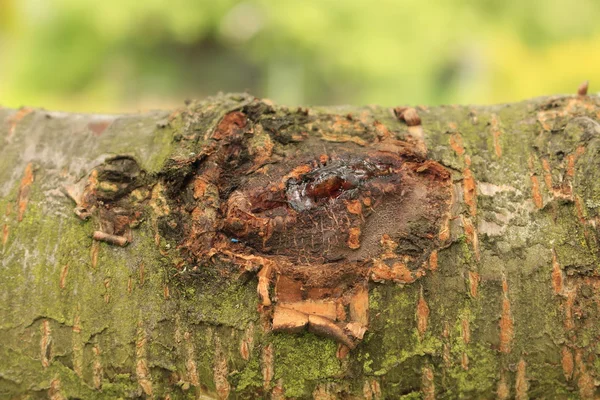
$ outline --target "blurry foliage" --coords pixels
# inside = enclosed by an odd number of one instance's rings
[[[201,97],[221,91],[246,91],[287,104],[396,104],[489,103],[512,101],[544,94],[574,92],[581,81],[591,79],[592,89],[600,83],[600,3],[596,0],[552,0],[544,2],[529,0],[381,0],[377,1],[357,0],[169,0],[101,0],[0,0],[0,104],[16,108],[23,104],[78,111],[119,111],[173,106],[186,97]]]

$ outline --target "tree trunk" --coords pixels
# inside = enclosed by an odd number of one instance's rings
[[[598,398],[600,394],[600,274],[597,224],[600,210],[600,100],[593,96],[552,97],[499,106],[410,108],[352,107],[289,109],[244,95],[224,95],[174,111],[115,116],[67,114],[26,109],[0,109],[0,300],[0,398],[271,398],[365,399],[433,398]]]

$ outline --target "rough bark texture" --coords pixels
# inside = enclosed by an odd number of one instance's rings
[[[600,294],[598,232],[600,205],[600,98],[588,96],[541,98],[517,104],[482,107],[346,108],[287,109],[244,95],[224,95],[174,111],[120,116],[74,115],[26,109],[0,111],[0,398],[315,398],[319,399],[596,398],[600,395]]]

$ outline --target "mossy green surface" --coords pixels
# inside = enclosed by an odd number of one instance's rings
[[[336,357],[337,344],[332,340],[322,338],[309,333],[298,335],[274,334],[272,340],[274,355],[274,380],[282,379],[286,397],[307,397],[314,389],[318,382],[341,377],[342,372],[341,363]]]

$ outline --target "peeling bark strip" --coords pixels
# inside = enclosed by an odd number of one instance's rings
[[[414,107],[399,119],[389,109],[373,106],[361,108],[288,109],[245,95],[224,95],[171,112],[109,117],[30,111],[16,123],[8,122],[18,112],[0,108],[0,208],[0,271],[1,397],[94,398],[98,397],[176,399],[181,397],[262,398],[467,398],[599,398],[600,248],[597,229],[600,224],[600,97],[584,95],[535,99],[521,104],[478,107]]]

